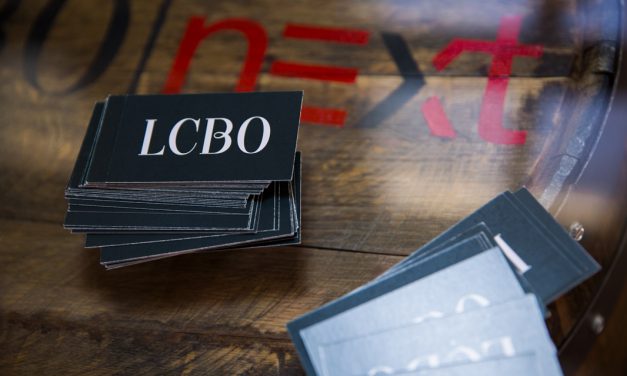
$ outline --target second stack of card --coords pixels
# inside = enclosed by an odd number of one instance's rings
[[[599,270],[599,266],[581,246],[571,238],[525,188],[513,193],[505,192],[431,241],[375,280],[336,300],[289,323],[288,328],[304,367],[309,375],[408,375],[439,376],[536,375],[553,376],[562,374],[555,349],[544,322],[547,304]]]
[[[64,225],[73,232],[87,233],[86,247],[101,247],[101,263],[109,269],[190,252],[221,249],[233,247],[296,244],[300,242],[300,154],[296,152],[302,92],[270,92],[267,93],[109,96],[105,102],[96,105],[66,191],[69,206]]]

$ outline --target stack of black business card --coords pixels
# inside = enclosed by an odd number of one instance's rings
[[[185,253],[247,246],[252,247],[300,243],[300,173],[301,159],[296,147],[302,98],[302,92],[263,92],[265,93],[109,96],[105,102],[96,105],[65,194],[69,206],[64,225],[73,232],[86,233],[86,247],[101,247],[101,263],[109,269]]]
[[[376,279],[339,299],[332,302],[289,323],[288,329],[308,375],[438,375],[484,376],[489,375],[539,375],[550,376],[562,374],[554,346],[544,323],[548,304],[599,270],[599,266],[581,246],[571,238],[525,188],[513,193],[503,193],[469,216],[455,225]]]

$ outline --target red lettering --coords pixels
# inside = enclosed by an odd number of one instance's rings
[[[302,39],[316,40],[339,43],[362,45],[368,44],[369,38],[369,32],[364,30],[337,28],[322,27],[294,24],[287,24],[283,33],[283,37],[287,38]]]
[[[235,18],[223,20],[205,27],[205,18],[194,16],[189,19],[187,27],[165,84],[162,90],[163,93],[179,93],[182,87],[192,59],[201,41],[216,32],[230,30],[242,33],[248,42],[248,50],[235,91],[240,92],[252,91],[255,87],[257,78],[260,72],[268,42],[267,34],[262,26],[252,20]]]
[[[346,111],[339,109],[328,109],[315,107],[303,106],[301,113],[301,120],[307,122],[326,125],[332,125],[340,127],[344,125],[347,114]]]
[[[431,97],[422,105],[421,110],[430,130],[431,134],[438,137],[449,138],[456,138],[456,133],[451,124],[446,114],[438,97],[434,96]]]
[[[349,67],[314,65],[282,61],[276,61],[271,65],[270,73],[275,75],[349,84],[354,84],[358,74],[358,69]],[[361,45],[368,44],[369,35],[368,31],[353,29],[322,27],[294,24],[287,24],[282,35],[286,38],[302,39],[326,42]],[[328,108],[323,108],[303,106],[300,120],[307,122],[325,125],[344,126],[347,114],[344,109]]]
[[[513,59],[516,56],[539,58],[543,52],[542,46],[536,45],[522,45],[518,43],[518,37],[522,20],[521,16],[502,17],[495,42],[464,39],[455,39],[433,58],[433,64],[437,70],[443,70],[463,52],[479,52],[493,55],[492,61],[488,75],[488,81],[481,106],[479,122],[479,136],[489,142],[497,144],[524,144],[526,140],[526,131],[517,131],[504,128],[502,121],[503,117],[504,103],[512,67]]]
[[[356,79],[358,73],[357,69],[351,68],[303,64],[280,61],[276,61],[271,66],[270,73],[278,76],[295,77],[301,78],[352,84]]]

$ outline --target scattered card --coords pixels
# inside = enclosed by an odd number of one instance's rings
[[[553,354],[545,354],[530,353],[512,356],[493,358],[483,361],[473,362],[453,363],[447,366],[443,366],[436,368],[423,368],[415,371],[396,373],[385,373],[383,369],[379,374],[384,375],[413,376],[475,376],[496,375],[519,376],[558,376],[562,375],[559,364]],[[378,373],[372,373],[368,376],[376,375]]]
[[[372,281],[338,299],[291,322],[287,326],[307,375],[528,375],[561,375],[561,369],[545,325],[546,304],[550,303],[599,270],[599,264],[575,241],[565,231],[525,188],[513,193],[505,192],[453,226]]]
[[[496,358],[511,357],[521,354],[531,353],[550,354],[554,356],[546,359],[548,363],[541,366],[542,370],[555,368],[555,348],[544,324],[544,320],[536,298],[532,294],[524,297],[504,303],[414,324],[409,324],[390,329],[320,346],[318,350],[322,365],[321,376],[375,374],[384,370],[395,372],[410,372],[422,368],[435,368],[461,363],[469,363]]]
[[[505,302],[524,297],[524,292],[513,272],[499,249],[495,247],[471,257],[465,260],[387,293],[337,315],[301,330],[300,333],[308,353],[312,355],[313,368],[320,373],[319,359],[317,357],[317,349],[321,344],[335,342],[377,331],[385,330],[401,324],[419,323],[423,321],[490,305]],[[394,307],[393,311],[384,307]],[[413,268],[423,267],[418,265]]]

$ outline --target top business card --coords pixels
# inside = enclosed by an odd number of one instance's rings
[[[295,152],[303,92],[284,92],[166,95],[138,95],[110,96],[107,100],[94,142],[84,185],[85,187],[211,184],[230,182],[255,182],[288,181],[292,178]]]

